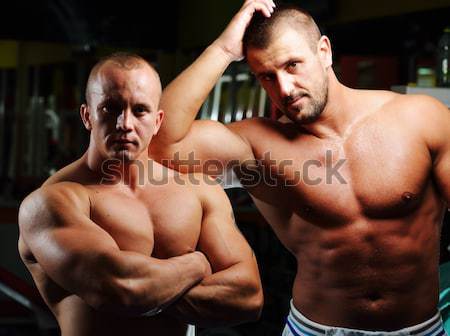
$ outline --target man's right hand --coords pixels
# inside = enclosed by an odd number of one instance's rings
[[[244,58],[242,42],[245,31],[255,12],[259,11],[260,12],[267,17],[270,17],[275,5],[274,0],[246,0],[244,4],[239,11],[233,18],[225,30],[214,43],[222,49],[230,57],[230,61],[235,61]]]
[[[242,162],[254,159],[252,148],[250,144],[241,133],[239,129],[246,129],[245,125],[225,125],[212,121],[202,120],[194,121],[197,113],[222,74],[233,61],[243,57],[243,39],[245,31],[253,16],[258,11],[269,18],[275,5],[272,0],[247,0],[243,6],[231,21],[223,33],[186,69],[164,89],[161,99],[160,107],[165,113],[164,121],[159,129],[158,136],[153,139],[149,151],[152,158],[174,169],[184,172],[202,172],[213,175],[211,172],[207,172],[205,163],[214,158],[219,163],[214,171],[214,175],[220,175],[229,167],[229,163],[237,161]],[[183,162],[191,162],[191,153],[195,153],[194,160],[197,164],[175,164],[174,161]]]

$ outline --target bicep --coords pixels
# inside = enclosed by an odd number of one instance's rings
[[[228,199],[226,195],[220,187],[214,186],[209,192],[205,201],[201,233],[198,246],[201,251],[206,255],[212,266],[213,272],[217,272],[239,263],[248,263],[256,265],[252,250],[236,225],[232,209]]]
[[[22,204],[19,215],[19,221],[22,238],[38,263],[43,269],[47,275],[67,290],[78,292],[81,284],[85,283],[87,272],[97,260],[108,253],[119,250],[117,245],[110,235],[92,222],[84,212],[78,206],[62,195],[52,195],[48,196],[39,195],[27,200]]]
[[[189,132],[182,140],[163,149],[159,148],[151,149],[151,155],[155,155],[159,161],[167,161],[162,163],[181,172],[202,172],[208,175],[218,175],[222,173],[236,162],[240,162],[252,159],[253,155],[251,147],[234,129],[226,126],[218,122],[207,120],[199,120],[194,122]]]
[[[93,271],[92,266],[98,263],[107,256],[119,251],[118,247],[109,235],[104,232],[80,224],[78,227],[63,227],[44,230],[34,236],[28,244],[37,261],[41,265],[48,275],[61,284],[68,282],[67,272],[70,272],[72,281],[84,280],[87,271]]]

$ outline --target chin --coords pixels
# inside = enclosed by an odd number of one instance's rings
[[[310,119],[307,114],[303,111],[299,111],[295,112],[289,112],[284,114],[293,122],[299,124],[303,124],[308,123],[309,118]]]
[[[112,153],[111,154],[109,158],[112,159],[114,159],[125,162],[129,162],[135,160],[137,155],[135,155],[135,153],[125,150],[120,150],[122,151],[115,151]]]
[[[319,119],[319,115],[307,115],[309,116],[305,116],[299,119],[298,122],[302,124],[310,124],[318,120]]]
[[[310,111],[300,111],[295,117],[297,122],[301,124],[308,124],[314,122],[318,120],[322,112],[323,111],[312,110],[308,110]]]

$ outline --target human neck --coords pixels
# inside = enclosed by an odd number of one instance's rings
[[[358,108],[357,110],[354,106],[355,102],[354,100],[355,96],[353,90],[341,84],[337,79],[333,71],[330,68],[329,73],[328,96],[327,103],[318,119],[313,122],[305,124],[301,124],[300,127],[307,132],[320,138],[326,138],[345,139],[352,126],[359,118]]]
[[[87,167],[101,178],[102,183],[113,185],[121,184],[126,186],[132,190],[136,190],[142,187],[146,184],[149,170],[149,165],[154,164],[144,151],[137,159],[131,161],[127,161],[114,158],[106,158],[101,155],[95,147],[91,144],[84,156]]]

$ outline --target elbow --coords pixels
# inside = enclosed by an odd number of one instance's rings
[[[251,272],[244,272],[240,272],[240,290],[239,290],[241,298],[240,303],[240,309],[236,309],[236,311],[239,315],[241,320],[248,322],[256,321],[260,319],[262,312],[264,304],[264,297],[263,290],[259,274],[255,275],[255,273]]]
[[[260,319],[264,303],[264,298],[263,291],[260,284],[257,286],[253,286],[251,292],[248,296],[245,303],[244,307],[248,321],[256,321]]]
[[[234,310],[234,315],[236,319],[234,322],[238,324],[246,322],[251,322],[256,321],[260,319],[264,303],[264,297],[262,288],[260,282],[252,281],[245,283],[241,283],[240,294],[241,299],[237,303],[233,310]]]

